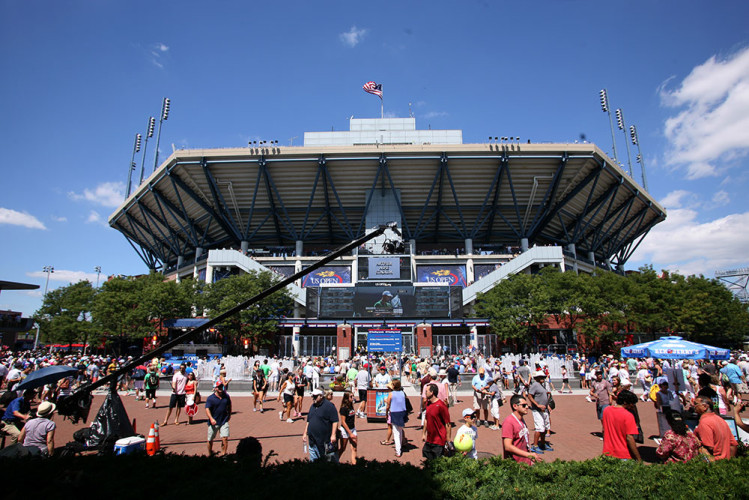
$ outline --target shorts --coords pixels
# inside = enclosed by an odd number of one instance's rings
[[[477,393],[474,390],[473,408],[477,410],[481,409],[488,410],[489,404],[489,398],[485,395]]]
[[[498,420],[500,419],[499,400],[494,399],[496,400],[492,400],[491,405],[491,414],[494,419]]]
[[[349,438],[349,435],[343,427],[339,427],[339,429],[341,433],[341,438],[345,439]],[[351,436],[355,437],[357,436],[357,432],[355,428],[349,430],[351,430]]]
[[[358,392],[360,401],[367,401],[367,390],[365,389],[359,389]]]
[[[304,395],[305,388],[302,386],[301,387],[297,386],[295,389],[297,397],[298,396],[303,397]]]
[[[569,379],[567,378],[563,378],[562,381],[563,384],[568,384],[569,386]]]
[[[536,432],[542,433],[550,430],[550,419],[548,411],[532,410],[533,417],[535,429]]]
[[[156,389],[154,388],[147,388],[149,389],[145,389],[145,395],[146,399],[155,399],[156,397]]]
[[[293,403],[294,397],[293,399],[293,395],[288,394],[284,393],[283,396],[284,402],[285,404],[292,403]]]
[[[222,426],[208,424],[207,433],[207,437],[208,441],[212,441],[215,439],[217,432],[221,438],[229,438],[229,423],[227,420]]]
[[[422,453],[423,457],[428,460],[437,458],[443,455],[444,450],[444,446],[442,445],[426,442],[423,446]]]
[[[142,380],[135,380],[134,383],[134,389],[138,390],[142,390],[144,387],[144,380],[140,379]]]
[[[171,396],[169,405],[169,409],[177,407],[180,408],[186,405],[186,394],[177,394],[173,393]]]

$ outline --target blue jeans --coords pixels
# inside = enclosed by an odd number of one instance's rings
[[[310,458],[310,462],[314,462],[320,459],[337,463],[338,459],[337,455],[334,450],[334,452],[330,454],[326,454],[315,445],[309,445],[308,449]]]

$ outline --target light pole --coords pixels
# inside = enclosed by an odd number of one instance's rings
[[[99,286],[99,279],[101,272],[101,266],[95,266],[94,270],[97,274],[96,288],[100,287]]]
[[[642,157],[638,136],[637,131],[635,125],[630,125],[630,134],[632,142],[638,149],[638,153],[636,157],[636,161],[641,164],[642,180],[644,189],[648,192],[648,187],[645,168],[644,161]]]
[[[142,134],[136,134],[135,139],[133,151],[130,164],[128,178],[127,186],[126,199],[130,195],[132,183],[132,174],[136,167],[135,158],[135,154],[140,151]]]
[[[150,116],[148,124],[147,133],[143,149],[143,153],[141,166],[140,179],[140,184],[142,184],[144,177],[144,172],[145,162],[147,147],[148,139],[154,136],[153,135],[155,124],[155,118]]]
[[[599,93],[601,106],[602,110],[607,113],[609,118],[612,137],[613,147],[614,161],[618,164],[616,145],[613,122],[609,106],[609,103],[606,89],[602,89]]]
[[[618,108],[616,110],[617,124],[619,129],[621,130],[625,137],[625,143],[627,151],[628,163],[630,176],[633,177],[633,169],[631,161],[631,156],[629,144],[626,137],[627,132],[624,121],[622,109]]]
[[[153,171],[155,171],[158,165],[160,137],[161,133],[162,123],[168,119],[169,112],[170,106],[170,98],[164,97],[162,105],[162,110],[158,129],[156,147],[154,164]]]
[[[54,273],[54,266],[44,266],[42,271],[47,274],[44,293],[43,298],[47,295],[49,279],[51,273]],[[40,324],[37,320],[37,327],[34,344],[34,350],[36,350],[38,344],[40,329]]]

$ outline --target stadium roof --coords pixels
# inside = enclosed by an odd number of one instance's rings
[[[323,146],[177,150],[145,180],[109,218],[109,225],[123,233],[149,267],[157,269],[174,265],[180,255],[188,261],[196,255],[196,249],[239,248],[243,242],[250,247],[293,246],[297,240],[306,244],[335,246],[365,234],[367,218],[375,196],[393,196],[404,237],[420,243],[439,244],[472,240],[474,247],[484,244],[520,245],[524,239],[530,245],[575,245],[577,254],[623,266],[647,231],[667,217],[665,211],[643,188],[592,143],[533,144],[503,143],[499,144],[371,144],[351,146]]]

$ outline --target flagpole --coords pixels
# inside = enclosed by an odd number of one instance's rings
[[[384,100],[382,96],[381,99],[381,119],[384,119]]]

